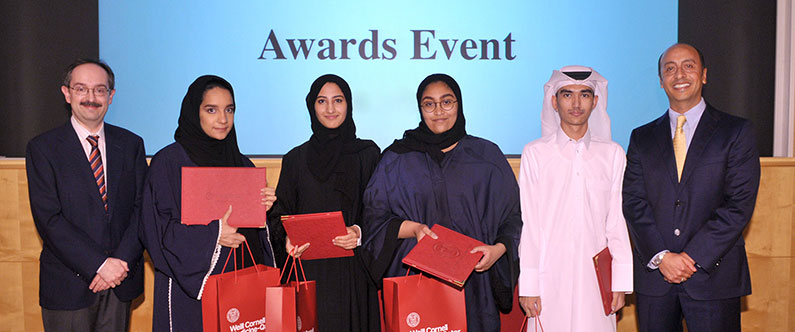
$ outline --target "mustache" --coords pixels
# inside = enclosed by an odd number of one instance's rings
[[[97,107],[101,107],[102,105],[102,104],[94,102],[86,101],[82,102],[79,104],[83,106]]]

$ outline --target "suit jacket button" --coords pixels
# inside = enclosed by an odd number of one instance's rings
[[[675,202],[675,206],[677,207],[681,206],[681,202],[680,200],[676,200]]]
[[[681,233],[679,229],[678,228],[674,230],[674,235],[678,237],[678,235],[679,237]]]

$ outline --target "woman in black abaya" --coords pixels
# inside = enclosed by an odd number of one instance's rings
[[[354,257],[348,257],[303,261],[307,279],[317,281],[318,330],[322,332],[335,331],[380,331],[378,303],[374,285],[366,270],[357,244],[361,236],[362,194],[379,159],[380,151],[374,141],[357,139],[355,126],[352,116],[352,102],[351,91],[347,83],[338,76],[329,74],[320,77],[314,81],[306,98],[313,133],[308,141],[294,148],[283,157],[281,171],[276,193],[278,199],[269,215],[278,261],[283,264],[287,252],[293,249],[281,226],[280,219],[282,215],[341,211],[349,234],[335,238],[334,245],[354,250]],[[296,256],[308,247],[304,245],[296,249]]]

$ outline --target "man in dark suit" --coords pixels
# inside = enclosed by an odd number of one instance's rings
[[[660,83],[669,98],[670,108],[661,117],[632,131],[623,186],[623,208],[634,247],[634,271],[639,331],[682,331],[682,318],[690,331],[740,331],[740,297],[750,294],[750,277],[742,233],[753,213],[758,189],[760,173],[759,157],[751,125],[748,121],[719,111],[705,102],[701,95],[702,87],[708,81],[702,53],[691,45],[677,44],[667,49],[658,60]]]
[[[147,168],[142,138],[124,129],[104,123],[104,117],[115,93],[113,72],[105,62],[88,59],[79,59],[68,68],[61,90],[71,109],[70,121],[31,140],[27,146],[26,163],[31,209],[36,226],[43,243],[40,259],[40,302],[45,331],[125,331],[129,328],[130,302],[143,292],[142,248],[137,235],[137,219],[141,202],[143,183]]]

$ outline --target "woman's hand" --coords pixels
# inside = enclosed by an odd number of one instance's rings
[[[300,246],[301,247],[296,247],[292,245],[290,240],[289,237],[286,237],[286,242],[285,246],[287,253],[294,257],[295,258],[299,258],[303,252],[307,250],[309,248],[310,244],[311,243],[306,243]]]
[[[479,246],[472,249],[469,253],[482,252],[483,256],[480,261],[476,264],[475,269],[476,272],[483,272],[491,268],[496,261],[506,252],[506,248],[503,243],[498,243],[494,245],[489,245]]]
[[[270,210],[277,198],[275,194],[275,189],[270,187],[266,187],[261,190],[261,196],[263,196],[260,203],[266,207],[266,211]]]
[[[418,242],[425,236],[427,235],[436,240],[438,237],[435,233],[431,231],[427,225],[419,223],[409,220],[404,220],[401,224],[399,231],[398,237],[399,239],[412,238],[412,237],[416,238]]]
[[[356,248],[358,244],[358,241],[361,236],[359,229],[359,227],[347,226],[346,225],[347,235],[338,236],[333,239],[333,244],[339,247],[350,250]]]
[[[228,210],[220,220],[221,226],[221,234],[218,242],[220,245],[232,248],[238,248],[241,243],[245,241],[245,237],[241,234],[237,233],[237,227],[235,227],[228,225],[227,221],[232,211],[232,206],[230,205]]]

